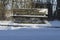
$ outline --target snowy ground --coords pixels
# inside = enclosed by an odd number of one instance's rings
[[[52,25],[50,26],[56,27],[60,27],[60,21],[58,20],[54,20],[56,21],[50,21],[48,22]]]
[[[9,26],[9,27],[8,26],[0,26],[0,40],[60,40],[60,28],[58,28],[58,27],[60,27],[60,21],[49,21],[49,24],[54,27],[46,27],[46,26],[45,27],[42,27],[38,25],[36,26],[36,25],[32,25],[32,27],[25,27],[25,28],[24,27],[12,27],[12,26]],[[6,24],[6,25],[9,24],[10,25],[11,23],[14,24],[13,23],[9,21],[9,22],[7,22],[5,21],[5,22],[0,22],[0,23],[2,23],[2,24]],[[42,24],[42,25],[45,25],[45,24]],[[1,24],[0,24],[1,25]],[[47,24],[46,24],[47,25]],[[34,27],[35,26],[35,27]],[[55,27],[54,26],[55,26]],[[57,28],[56,28],[57,27]]]
[[[14,23],[10,21],[0,21],[0,30],[12,30],[24,28],[33,28],[37,29],[38,28],[51,27],[56,27],[56,28],[60,27],[60,21],[54,20],[56,21],[48,21],[50,22],[46,21],[45,20],[46,24],[20,24]],[[1,25],[5,25],[6,26],[1,26]],[[8,26],[7,27],[7,25],[8,25]],[[17,27],[18,26],[20,27]]]
[[[7,30],[3,31],[0,31],[0,40],[60,40],[60,28],[45,28],[33,29],[27,29],[23,28],[25,29],[13,30],[9,30],[5,31]]]

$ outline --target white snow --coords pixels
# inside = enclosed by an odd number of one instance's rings
[[[60,40],[60,28],[49,28],[47,27],[45,28],[45,27],[37,27],[38,25],[36,24],[36,25],[32,25],[32,27],[11,27],[11,26],[9,27],[8,26],[0,26],[0,40]],[[50,21],[49,24],[51,24],[52,26],[55,26],[56,25],[56,26],[60,26],[60,21]],[[2,24],[6,24],[6,25],[9,24],[10,25],[11,23],[14,24],[10,21],[7,22],[7,21],[4,22],[2,21],[0,22],[0,25],[2,23]],[[44,25],[43,23],[42,25]],[[33,27],[34,26],[34,27]],[[33,28],[32,27],[33,27]]]
[[[60,21],[54,20],[56,21],[48,21],[50,22],[46,21],[44,22],[47,24],[22,24],[14,23],[11,21],[0,21],[0,25],[16,25],[14,26],[18,25],[20,27],[8,26],[0,26],[0,30],[17,30],[23,28],[27,28],[27,29],[31,28],[35,29],[48,27],[60,27]]]
[[[25,29],[13,30],[1,31],[0,32],[0,40],[60,40],[60,28],[41,28],[37,29]]]
[[[50,23],[51,25],[56,27],[60,27],[60,21],[58,20],[59,21],[56,20],[54,21],[50,21]]]

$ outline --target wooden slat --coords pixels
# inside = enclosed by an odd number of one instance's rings
[[[35,15],[12,15],[16,17],[18,16],[21,17],[40,17],[47,18],[47,16]]]

